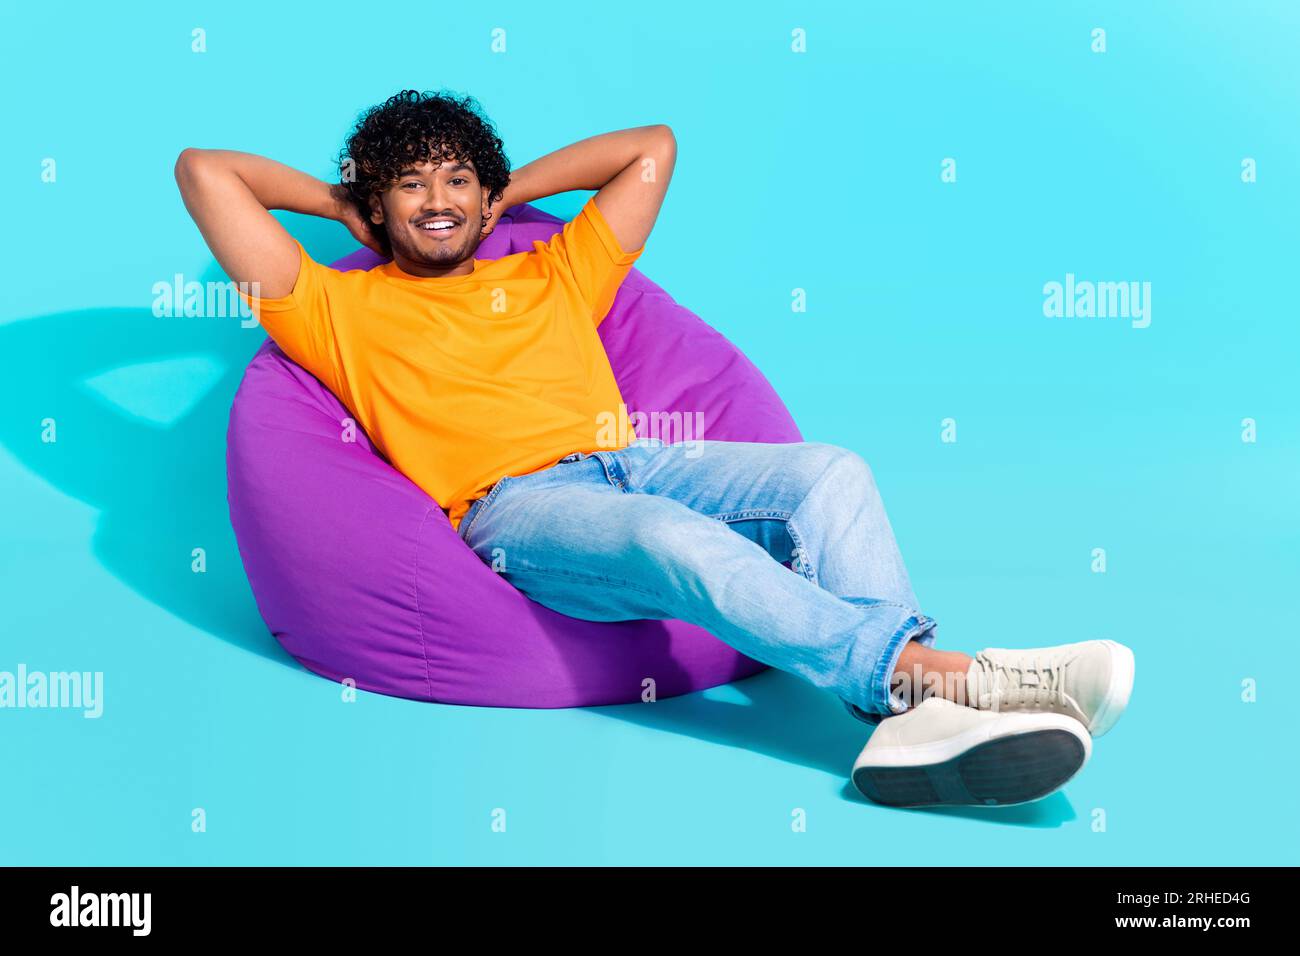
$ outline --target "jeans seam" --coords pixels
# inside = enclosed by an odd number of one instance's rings
[[[488,507],[508,480],[510,480],[510,476],[505,476],[497,481],[482,500],[468,524],[461,529],[461,538],[468,544],[469,532],[482,514]]]
[[[818,585],[816,569],[812,564],[810,555],[803,545],[803,539],[801,534],[795,526],[793,520],[786,520],[786,530],[794,546],[794,550],[799,559],[794,562],[796,566],[796,573],[799,573],[811,582]]]
[[[810,561],[805,562],[807,551],[803,548],[801,536],[792,523],[793,512],[785,510],[765,508],[753,508],[710,515],[710,517],[728,524],[737,521],[757,519],[774,519],[784,522],[786,530],[791,538],[795,550],[801,556],[792,570],[816,584],[816,572]]]
[[[892,705],[893,694],[889,685],[903,649],[917,636],[935,625],[933,619],[912,610],[906,605],[896,602],[879,601],[874,604],[899,607],[910,612],[909,616],[887,642],[871,681],[873,687],[883,687],[885,713],[891,716],[899,712],[894,711]]]
[[[580,581],[596,581],[607,584],[614,584],[624,589],[638,592],[660,600],[660,596],[657,592],[624,580],[574,572],[533,567],[521,567],[515,566],[510,569],[511,574],[527,573],[567,578]]]
[[[789,511],[769,509],[745,509],[745,510],[709,515],[715,519],[726,522],[756,518],[775,518],[781,520],[788,521],[793,513]]]
[[[626,469],[613,457],[618,453],[603,451],[592,453],[592,456],[599,460],[605,473],[606,480],[614,487],[625,493],[629,492]]]

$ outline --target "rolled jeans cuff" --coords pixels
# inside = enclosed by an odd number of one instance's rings
[[[866,723],[876,724],[883,718],[907,712],[910,705],[899,693],[890,690],[890,686],[899,657],[908,642],[916,640],[926,647],[935,646],[937,624],[932,618],[897,603],[864,599],[845,598],[861,605],[889,605],[900,609],[908,615],[884,644],[869,682],[867,702],[871,710],[865,710],[849,700],[841,699],[850,714]]]

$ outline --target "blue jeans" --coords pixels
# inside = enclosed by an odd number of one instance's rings
[[[502,479],[472,505],[459,526],[461,537],[477,555],[532,600],[568,616],[595,621],[677,619],[696,624],[749,657],[797,675],[837,695],[851,714],[869,723],[906,710],[909,704],[889,686],[902,647],[911,639],[933,647],[936,623],[920,612],[871,471],[863,459],[847,449],[823,443],[774,444],[699,440],[670,444],[643,438],[620,450],[573,454],[540,471]]]

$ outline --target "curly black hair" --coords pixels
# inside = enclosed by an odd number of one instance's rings
[[[362,113],[338,157],[341,185],[385,252],[391,255],[391,246],[385,225],[370,222],[370,199],[398,182],[398,172],[409,165],[451,159],[472,162],[481,186],[490,188],[489,203],[499,202],[510,179],[510,164],[496,130],[472,96],[459,97],[449,92],[432,93],[406,89]]]

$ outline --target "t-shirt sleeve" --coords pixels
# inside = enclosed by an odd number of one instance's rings
[[[330,291],[340,273],[313,260],[301,243],[294,239],[300,250],[300,269],[294,288],[288,295],[277,298],[263,298],[248,294],[240,287],[240,294],[266,332],[292,360],[315,376],[338,395],[339,390],[338,355]]]
[[[552,237],[547,247],[558,266],[570,274],[583,299],[590,308],[593,321],[598,327],[611,308],[618,289],[645,248],[629,251],[623,251],[592,196],[585,204],[579,214]]]

